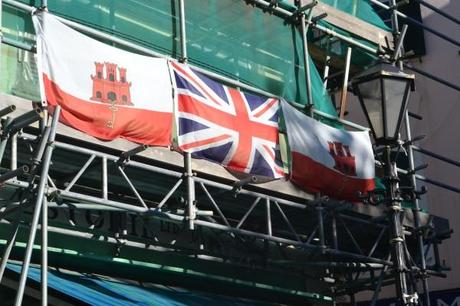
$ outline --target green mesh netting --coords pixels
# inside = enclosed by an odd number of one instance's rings
[[[331,6],[354,16],[362,20],[381,28],[386,30],[390,30],[386,24],[385,24],[372,7],[368,0],[319,0],[322,2]]]
[[[298,103],[306,105],[306,84],[303,61],[303,47],[301,37],[296,28],[285,23],[283,19],[263,11],[238,0],[186,0],[186,27],[189,62],[217,72]],[[171,56],[180,57],[178,13],[177,1],[158,0],[153,2],[148,0],[126,0],[122,1],[112,0],[84,1],[48,0],[49,12],[71,19]],[[322,82],[316,69],[310,60],[314,101],[316,109],[335,115],[336,113],[329,98],[323,89]],[[18,20],[5,23],[6,27],[26,32],[32,31],[28,25],[30,16],[13,15]],[[21,0],[25,3],[34,5],[34,0]]]
[[[188,0],[186,9],[188,49],[190,62],[238,79],[246,83],[281,96],[287,100],[305,104],[307,100],[305,74],[303,64],[303,46],[301,36],[295,27],[285,23],[283,19],[254,8],[241,1],[227,0],[214,1],[210,0]],[[310,61],[315,107],[330,114],[335,114],[333,107],[323,88],[321,79],[312,62]],[[203,10],[203,6],[208,9]]]
[[[320,39],[314,39],[311,31],[309,34],[310,39],[314,41],[315,45],[321,48],[321,49],[328,50],[332,56],[340,57],[344,59],[346,55],[349,45],[340,41],[336,41],[333,47],[329,47],[329,37],[325,36]],[[367,66],[374,62],[378,57],[375,55],[367,52],[360,48],[352,46],[353,52],[352,51],[351,63],[356,66],[363,67]],[[341,29],[327,22],[320,20],[319,24],[338,33],[346,36],[351,37],[357,42],[362,44],[376,49],[378,46],[375,44],[351,34],[346,31]]]
[[[241,81],[245,83],[280,96],[287,100],[303,104],[307,103],[306,82],[303,61],[303,47],[301,37],[297,29],[287,23],[281,18],[247,4],[241,0],[186,0],[186,26],[189,61],[194,64]],[[178,6],[178,0],[122,0],[87,0],[83,1],[49,0],[48,7],[51,12],[165,54],[175,58],[180,57]],[[30,15],[4,4],[3,17],[3,30],[6,38],[29,44],[33,44],[33,31]],[[323,2],[385,29],[384,24],[366,0],[322,0]],[[336,112],[323,87],[322,80],[310,59],[311,82],[315,107],[322,111],[335,116]],[[374,58],[358,50],[353,57],[353,64],[366,65]],[[279,4],[286,9],[295,9],[289,2],[283,1]],[[19,0],[30,5],[40,5],[37,0]],[[339,56],[344,54],[344,46],[337,51]],[[335,27],[334,29],[350,37],[348,33]]]

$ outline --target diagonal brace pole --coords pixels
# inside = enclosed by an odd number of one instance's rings
[[[70,190],[82,175],[84,173],[95,158],[96,157],[93,153],[87,161],[75,176],[66,188],[65,191],[70,191]]]
[[[243,224],[254,209],[260,200],[262,198],[258,197],[253,203],[249,209],[242,218],[239,222],[236,227],[236,229],[239,229]]]
[[[291,223],[287,217],[277,201],[274,201],[274,203],[276,207],[281,215],[283,219],[288,226],[290,230],[293,234],[295,237],[297,241],[301,242],[301,240],[297,233],[293,227]]]
[[[203,190],[217,212],[222,219],[226,226],[231,227],[227,219],[224,215],[219,207],[205,186],[201,181],[200,184],[200,185]]]
[[[148,207],[140,195],[137,190],[134,186],[133,184],[126,174],[120,166],[117,167],[119,171],[122,175],[137,198],[144,208],[148,208]]]

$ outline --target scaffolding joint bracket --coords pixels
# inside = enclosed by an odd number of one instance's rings
[[[391,238],[389,242],[391,243],[389,244],[403,243],[404,241],[404,239],[400,237],[396,237],[392,239]]]
[[[415,293],[411,294],[403,294],[403,298],[402,296],[405,306],[406,304],[410,304],[417,305],[418,303],[418,295],[416,291]]]

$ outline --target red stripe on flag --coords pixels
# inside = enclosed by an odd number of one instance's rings
[[[265,113],[269,108],[273,106],[273,104],[277,103],[279,101],[275,99],[272,99],[263,109],[257,112],[254,116],[255,117],[259,117]]]
[[[202,86],[197,82],[195,81],[193,77],[188,74],[186,70],[182,69],[183,68],[179,65],[173,62],[171,62],[175,70],[179,71],[182,74],[187,77],[187,81],[191,82],[192,83],[201,90],[203,91],[207,98],[216,104],[220,106],[222,106],[222,103],[214,98],[213,97],[211,93],[210,93]]]
[[[112,140],[116,138],[121,137],[134,142],[158,146],[167,146],[171,145],[172,122],[172,113],[133,108],[116,105],[115,119],[113,128],[108,127],[107,123],[112,119],[113,112],[110,108],[110,104],[86,101],[69,94],[64,91],[44,74],[43,78],[47,100],[50,106],[55,106],[60,105],[62,108],[60,120],[63,123],[97,138],[104,140]]]
[[[200,147],[204,145],[210,144],[216,142],[230,138],[232,136],[224,134],[216,137],[190,143],[180,146],[180,149],[183,150],[188,150],[189,148]]]
[[[188,95],[183,94],[179,94],[178,108],[179,112],[189,113],[203,118],[228,129],[235,130],[245,135],[250,135],[251,137],[255,137],[277,143],[278,139],[278,128],[255,121],[251,121],[249,118],[245,108],[241,111],[234,115],[228,113],[205,104]],[[238,98],[237,94],[234,95]]]
[[[305,188],[311,192],[320,192],[335,198],[357,201],[359,192],[365,194],[376,187],[373,179],[362,179],[345,175],[329,168],[298,152],[292,151],[292,168],[291,181],[303,188]]]
[[[266,145],[263,145],[263,149],[268,153],[273,160],[277,159],[276,158],[275,154],[274,154],[272,149]],[[274,164],[274,171],[280,175],[283,175],[283,177],[285,173],[284,172],[275,162]]]

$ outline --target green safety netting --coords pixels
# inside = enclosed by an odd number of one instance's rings
[[[340,10],[387,31],[391,31],[391,30],[380,17],[372,7],[368,0],[319,0],[322,2]],[[362,67],[370,64],[377,59],[376,55],[370,54],[357,47],[353,47],[353,53],[351,60],[352,64]],[[342,35],[349,37],[362,44],[374,48],[379,47],[374,43],[365,40],[323,20],[318,21],[323,26],[332,30]],[[324,49],[326,49],[333,54],[343,57],[345,56],[348,45],[344,43],[335,44],[333,48],[330,48],[328,44],[328,40],[326,37],[319,40],[315,40],[315,44]]]
[[[338,40],[333,43],[330,42],[330,37],[324,36],[320,39],[315,39],[311,31],[309,34],[310,39],[314,41],[314,44],[327,52],[332,56],[337,56],[343,58],[345,58],[349,45]],[[358,47],[352,46],[352,52],[351,63],[356,66],[360,67],[364,67],[369,65],[373,63],[378,57],[376,55],[369,53]],[[323,26],[345,36],[353,38],[357,42],[366,46],[377,49],[378,47],[377,45],[368,41],[351,34],[346,31],[327,22],[321,20],[319,23]]]
[[[295,27],[287,23],[281,18],[254,7],[241,0],[189,0],[185,2],[188,54],[189,62],[282,97],[289,101],[306,104],[306,82],[303,61],[303,46],[300,33]],[[170,56],[176,58],[181,56],[180,51],[178,10],[178,1],[164,0],[151,1],[147,0],[87,0],[83,1],[49,0],[48,7],[51,12]],[[27,44],[33,44],[33,31],[30,15],[4,4],[3,15],[4,37]],[[342,1],[324,0],[322,1],[383,28],[384,24],[365,0],[356,0]],[[9,69],[2,75],[2,90],[14,93],[13,87],[18,88],[17,71],[28,70],[29,75],[34,72],[33,63],[26,63],[14,68],[14,55],[7,49],[8,55],[2,57],[3,67]],[[322,80],[310,59],[311,81],[314,102],[316,109],[334,115],[336,111],[323,87]],[[353,55],[353,63],[364,65],[373,58],[362,52]],[[283,1],[279,4],[286,9],[295,8],[289,2]],[[36,0],[19,0],[29,5],[38,5]],[[27,80],[30,76],[22,75],[18,78]],[[342,55],[345,47],[342,46],[338,55]],[[33,93],[29,90],[28,97]],[[342,30],[334,28],[337,32]]]
[[[378,27],[386,30],[390,30],[388,27],[379,16],[372,7],[368,0],[319,0],[322,2],[356,17],[362,20],[374,25]]]
[[[187,0],[185,9],[188,52],[189,62],[230,77],[297,103],[306,104],[306,82],[303,61],[303,46],[301,36],[296,28],[288,24],[281,18],[270,14],[238,0]],[[176,58],[180,56],[178,13],[178,4],[173,1],[126,0],[122,1],[111,0],[83,1],[49,0],[48,5],[50,12],[71,19],[171,56]],[[335,111],[313,63],[310,60],[315,107],[320,110],[335,115]],[[19,21],[5,19],[4,26],[11,29],[18,29],[22,32],[34,32],[23,18],[31,19],[21,13],[13,14]],[[25,3],[32,4],[36,1],[21,0]]]

